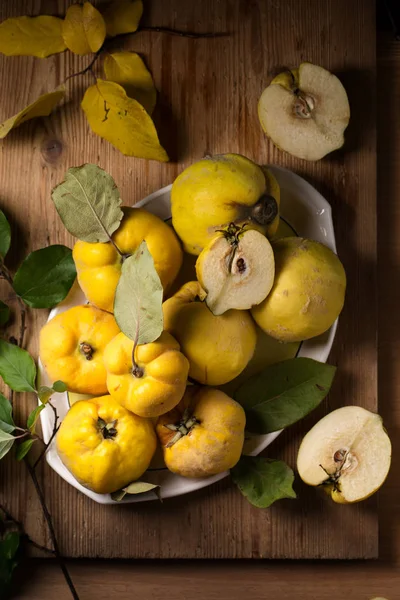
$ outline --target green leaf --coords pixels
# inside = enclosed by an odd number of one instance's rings
[[[162,309],[163,289],[158,275],[155,269],[154,262],[144,240],[132,256],[126,259],[122,266],[122,272],[117,286],[114,307],[114,316],[121,330],[131,339],[140,344],[146,344],[154,341],[160,336],[163,330],[163,316]]]
[[[37,393],[38,393],[39,400],[45,405],[48,401],[54,392],[54,389],[50,387],[46,386],[40,386]]]
[[[126,487],[111,494],[112,499],[117,502],[122,500],[126,495],[134,495],[143,493],[160,488],[160,486],[155,484],[144,482],[139,481],[135,481]]]
[[[13,287],[16,292],[28,306],[35,308],[51,308],[65,299],[76,278],[76,270],[71,249],[61,245],[53,245],[30,253],[23,262],[15,275]]]
[[[6,304],[1,301],[0,302],[0,326],[1,326],[5,325],[8,321],[9,320],[10,312],[9,308]]]
[[[6,217],[0,209],[0,259],[4,259],[8,252],[10,247],[11,239],[11,231],[10,226]]]
[[[24,391],[31,392],[35,392],[36,366],[32,358],[28,352],[15,345],[0,339],[0,375],[8,386],[15,391],[20,392]]]
[[[238,487],[241,492],[248,500],[253,505],[259,508],[267,508],[279,499],[288,498],[295,499],[296,495],[292,487],[294,479],[294,474],[291,468],[282,461],[269,459],[261,457],[256,457],[242,456],[238,463],[231,471],[231,475],[234,482]]]
[[[335,367],[307,358],[294,358],[267,367],[262,373],[252,377],[239,387],[235,394],[235,399],[242,405],[246,412],[246,429],[251,433],[264,434],[282,429],[300,420],[319,405],[322,400],[328,393],[336,371]]]
[[[52,387],[54,391],[58,393],[62,393],[67,391],[67,387],[65,383],[63,381],[57,380],[59,381],[54,382]]]
[[[15,439],[13,436],[6,432],[0,429],[0,459],[2,459],[9,451],[13,445]]]
[[[13,432],[15,428],[15,424],[13,420],[12,413],[12,406],[10,402],[4,395],[0,393],[0,429],[5,432],[9,433]]]
[[[27,421],[27,428],[32,432],[30,433],[35,433],[35,428],[40,414],[45,407],[45,404],[42,404],[38,406],[29,414]]]
[[[20,536],[18,532],[8,532],[0,542],[0,557],[3,559],[12,560],[15,556],[17,552],[19,546]]]
[[[23,458],[27,455],[36,439],[31,438],[24,441],[17,446],[16,451],[16,459],[19,461],[23,460]]]
[[[111,235],[118,227],[123,216],[119,192],[112,177],[98,166],[91,164],[86,164],[80,167],[74,167],[69,169],[63,182],[53,189],[52,196],[54,203],[64,225],[70,233],[81,240],[92,243],[99,242],[108,242]]]

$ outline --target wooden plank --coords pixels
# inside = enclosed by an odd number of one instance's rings
[[[70,101],[47,119],[37,120],[12,133],[1,145],[0,176],[1,205],[12,221],[14,237],[19,239],[10,266],[14,268],[27,251],[55,242],[73,244],[73,240],[65,233],[50,200],[50,189],[62,179],[67,167],[93,161],[114,175],[126,205],[171,182],[186,165],[206,154],[230,151],[242,153],[259,162],[286,165],[307,178],[332,204],[339,252],[349,276],[348,294],[331,361],[338,366],[338,376],[328,402],[309,419],[282,435],[270,449],[269,456],[282,457],[294,466],[299,441],[303,433],[328,409],[355,403],[376,410],[376,234],[375,21],[373,0],[211,1],[154,0],[146,3],[145,24],[200,31],[229,31],[227,38],[195,40],[143,32],[113,44],[143,53],[161,93],[155,119],[173,162],[163,165],[124,157],[89,131],[78,105],[90,75],[69,82]],[[64,553],[69,556],[167,558],[368,558],[378,556],[378,527],[375,498],[362,505],[339,507],[297,482],[298,502],[283,502],[266,512],[251,507],[227,481],[186,497],[157,504],[103,508],[77,492],[43,464],[41,475]],[[297,64],[304,59],[319,63],[340,75],[349,93],[353,114],[345,150],[315,164],[293,159],[274,148],[263,136],[257,118],[257,99],[277,67]],[[0,119],[5,118],[88,63],[88,59],[65,54],[45,60],[0,57],[2,79]],[[35,494],[22,469],[9,461],[0,470],[0,497],[27,526],[28,532],[40,543],[49,543]],[[18,1],[0,8],[0,19],[24,13],[54,12],[54,2]],[[37,331],[46,318],[46,311],[37,311],[29,318],[30,351],[37,352]],[[33,397],[22,399],[17,409],[21,417],[35,404]],[[58,2],[60,15],[68,3]],[[61,144],[61,154],[53,150]]]

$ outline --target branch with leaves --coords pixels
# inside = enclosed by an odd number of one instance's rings
[[[86,90],[81,105],[92,131],[112,144],[125,155],[165,162],[169,160],[168,154],[160,143],[154,123],[151,116],[156,104],[157,94],[152,77],[141,57],[137,53],[125,51],[108,53],[107,49],[114,38],[144,31],[190,38],[213,38],[227,35],[223,33],[199,33],[187,32],[161,27],[139,27],[143,11],[143,0],[113,0],[102,13],[89,2],[70,5],[64,19],[43,15],[31,18],[26,16],[9,19],[0,24],[0,52],[8,56],[27,55],[43,58],[68,50],[80,56],[94,54],[88,65],[77,73],[72,74],[55,90],[42,95],[37,100],[15,115],[0,124],[0,139],[4,138],[11,130],[32,118],[49,115],[52,111],[67,95],[66,84],[78,76],[90,72],[95,82]],[[103,64],[103,78],[98,78],[94,71],[94,66],[101,55],[105,56]]]

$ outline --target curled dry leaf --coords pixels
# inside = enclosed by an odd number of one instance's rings
[[[34,102],[18,113],[0,124],[0,139],[2,139],[13,129],[17,127],[26,121],[37,117],[48,116],[54,108],[65,96],[65,90],[64,86],[61,86],[53,91],[42,95]]]
[[[154,109],[156,102],[157,94],[152,77],[140,56],[136,52],[122,51],[106,55],[104,63],[104,71],[106,79],[119,84],[124,88],[128,96],[138,101],[146,110],[151,115]]]
[[[81,104],[93,132],[110,142],[125,155],[165,162],[169,160],[167,153],[160,144],[155,126],[151,118],[141,104],[135,100],[128,97],[123,87],[116,83],[99,79],[96,83],[87,89]]]
[[[139,24],[143,11],[143,5],[142,0],[115,0],[110,2],[103,14],[106,25],[107,35],[111,37],[122,34],[134,32],[138,29]]]
[[[100,12],[89,2],[85,2],[83,6],[78,4],[74,4],[68,8],[62,27],[62,35],[65,43],[69,50],[79,55],[85,55],[99,50],[103,43],[106,35],[106,27],[105,22]]]
[[[117,502],[122,500],[126,495],[135,495],[148,492],[153,490],[156,494],[161,499],[158,493],[160,486],[156,484],[138,481],[135,481],[126,487],[111,494],[112,499]]]
[[[50,16],[39,16],[35,17],[21,16],[22,17],[12,18],[6,20],[0,24],[0,52],[8,56],[26,55],[44,58],[53,54],[63,52],[66,48],[62,35],[62,19]]]

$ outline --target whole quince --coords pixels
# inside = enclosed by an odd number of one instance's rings
[[[112,397],[129,410],[142,417],[156,417],[169,411],[179,403],[185,391],[189,367],[189,363],[185,356],[181,353],[179,343],[165,330],[155,342],[136,346],[133,365],[132,357],[134,342],[121,332],[107,346],[104,353],[104,362],[107,373],[107,387]]]
[[[233,379],[243,371],[253,355],[256,343],[256,332],[255,325],[248,312],[236,310],[229,310],[222,315],[214,316],[202,300],[204,292],[198,282],[188,282],[172,297],[163,303],[164,323],[164,328],[172,334],[179,342],[182,352],[188,359],[190,364],[189,375],[199,383],[215,386],[224,384]]]
[[[139,208],[122,207],[124,215],[120,226],[111,238],[123,256],[119,254],[112,243],[90,243],[78,240],[75,244],[73,250],[73,256],[77,271],[78,281],[89,302],[106,311],[113,312],[113,307],[116,288],[120,277],[123,257],[132,254],[144,239],[153,258],[156,270],[159,276],[165,293],[179,272],[182,262],[182,251],[179,241],[172,228],[155,215]]]
[[[318,242],[297,237],[287,237],[272,242],[275,259],[275,275],[274,284],[267,298],[260,304],[250,311],[259,326],[269,335],[281,341],[288,342],[302,341],[319,335],[328,330],[341,312],[344,302],[346,283],[345,271],[337,255],[324,245]]]
[[[189,385],[181,402],[175,409],[159,418],[156,429],[163,451],[165,464],[170,471],[185,477],[206,477],[221,473],[234,467],[240,457],[244,443],[245,415],[243,408],[235,401],[224,393],[216,389]]]
[[[82,394],[103,394],[107,392],[106,379],[106,371],[103,360],[103,353],[106,346],[120,331],[113,315],[89,305],[74,307],[58,315],[49,321],[42,329],[40,333],[40,358],[46,371],[52,380],[62,380],[70,391]]]
[[[245,157],[237,154],[226,154],[204,158],[185,169],[174,181],[171,192],[171,206],[173,227],[182,241],[186,252],[198,255],[209,242],[216,231],[232,223],[239,225],[246,223],[251,227],[271,236],[276,232],[279,224],[279,214],[280,192],[278,183],[270,170],[261,167]]]
[[[82,400],[74,404],[65,417],[57,434],[56,440],[58,453],[63,463],[81,484],[97,493],[103,494],[113,492],[127,485],[141,476],[148,467],[155,451],[157,442],[155,433],[151,422],[131,413],[109,396],[103,396],[89,401]]]

